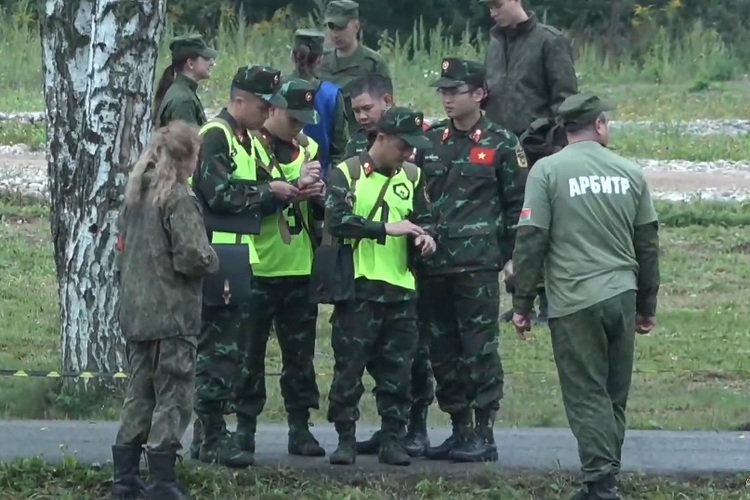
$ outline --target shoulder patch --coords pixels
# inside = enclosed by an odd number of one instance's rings
[[[522,169],[528,169],[528,162],[525,151],[519,143],[515,148],[515,153],[518,166]]]

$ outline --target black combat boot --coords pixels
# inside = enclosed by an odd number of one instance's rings
[[[410,465],[411,461],[409,456],[402,445],[403,433],[403,424],[389,419],[384,419],[382,425],[380,436],[380,443],[378,455],[379,462],[383,464],[401,466],[406,466]]]
[[[353,465],[356,460],[356,422],[335,422],[335,428],[338,434],[338,448],[330,455],[329,460],[330,464],[335,465]]]
[[[114,472],[114,476],[111,491],[111,500],[121,500],[141,498],[144,494],[146,486],[139,474],[140,459],[143,452],[142,446],[138,445],[112,445],[112,452]]]
[[[380,445],[381,437],[381,431],[379,430],[374,432],[370,438],[364,441],[358,441],[356,444],[356,450],[357,454],[366,455],[373,455],[378,453]]]
[[[309,411],[292,412],[288,416],[289,433],[288,444],[288,453],[292,455],[312,457],[318,457],[325,456],[325,451],[309,430]]]
[[[205,463],[213,463],[233,468],[245,468],[254,465],[254,441],[255,425],[238,418],[238,425],[237,432],[233,434],[226,430],[223,415],[212,415],[203,421],[203,442],[201,446],[199,460]]]
[[[437,446],[425,448],[424,457],[431,460],[449,460],[452,448],[458,441],[460,435],[471,429],[471,412],[467,409],[466,411],[451,415],[452,425],[452,433],[444,442]]]
[[[475,412],[475,431],[478,437],[487,450],[485,461],[497,461],[498,457],[497,448],[494,436],[494,424],[496,416],[496,410],[487,410],[477,409]]]
[[[618,491],[616,476],[609,476],[598,481],[585,483],[584,487],[571,498],[571,500],[620,500],[621,498]]]
[[[428,407],[420,405],[411,408],[406,436],[403,439],[402,443],[405,450],[410,457],[419,457],[424,456],[426,449],[431,445],[427,433],[427,421]]]
[[[146,456],[150,474],[149,483],[146,489],[145,496],[146,500],[189,500],[190,498],[180,485],[176,482],[175,469],[175,462],[178,455],[174,452],[161,452],[147,451]]]

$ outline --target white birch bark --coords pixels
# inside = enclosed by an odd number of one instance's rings
[[[135,162],[150,134],[150,119],[157,54],[164,27],[166,0],[45,0],[40,22],[47,122],[47,156],[50,187],[50,219],[59,289],[61,358],[63,371],[97,371],[112,372],[122,368],[124,359],[118,321],[118,291],[115,285],[115,250],[118,212],[128,169]]]

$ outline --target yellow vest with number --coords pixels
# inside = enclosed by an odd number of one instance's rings
[[[250,135],[253,147],[253,155],[249,154],[236,137],[233,131],[229,129],[222,123],[210,120],[200,128],[201,137],[209,130],[213,128],[219,128],[224,132],[229,146],[230,156],[235,163],[236,169],[232,174],[233,179],[249,181],[253,181],[257,180],[256,161],[255,155],[260,147],[261,147],[256,138]],[[216,245],[227,244],[237,244],[239,236],[239,243],[247,245],[249,249],[249,262],[254,268],[259,262],[259,257],[255,247],[253,235],[238,235],[233,233],[219,232],[213,231],[212,236],[211,243]]]
[[[254,241],[261,262],[253,267],[254,276],[265,277],[283,277],[310,276],[313,258],[312,242],[290,203],[283,211],[282,215],[286,221],[292,239],[289,244],[284,243],[281,236],[278,213],[264,217],[261,223],[261,233],[255,236]],[[282,170],[286,181],[291,183],[299,177],[300,168],[304,165],[306,158],[314,158],[318,150],[318,144],[309,137],[307,147],[299,146],[301,154],[291,163],[278,165]],[[260,165],[266,165],[273,179],[281,179],[281,173],[276,167],[272,167],[269,155],[265,148],[260,147],[255,151]],[[303,217],[308,217],[308,205],[306,201],[299,204],[299,212]],[[312,222],[309,217],[305,222],[309,230]]]
[[[414,244],[408,236],[384,236],[382,240],[377,240],[366,238],[361,239],[354,253],[354,279],[363,278],[374,281],[381,281],[410,290],[415,290],[415,278],[408,266],[409,246]],[[371,220],[392,223],[407,219],[413,211],[414,192],[421,176],[420,169],[414,184],[407,176],[402,168],[391,180],[384,196],[383,203]],[[374,170],[368,177],[360,165],[360,176],[355,185],[353,196],[354,204],[353,211],[355,215],[367,218],[378,197],[384,183],[388,181],[387,177]],[[351,178],[346,164],[342,163],[336,166],[343,172],[351,187]]]

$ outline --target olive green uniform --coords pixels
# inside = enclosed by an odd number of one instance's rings
[[[318,77],[336,84],[342,89],[345,103],[346,114],[349,125],[349,135],[354,134],[359,127],[351,107],[351,98],[348,93],[349,87],[357,77],[370,73],[376,73],[390,78],[390,73],[387,63],[377,52],[365,46],[360,43],[354,53],[346,57],[339,57],[335,49],[324,54]],[[325,23],[334,25],[341,28],[345,27],[352,20],[357,20],[359,16],[359,7],[357,3],[351,0],[334,0],[327,5],[325,13]]]
[[[158,110],[156,123],[158,127],[166,126],[171,120],[181,120],[201,126],[206,122],[206,117],[202,103],[197,94],[198,83],[183,74],[177,74],[172,84],[166,92]],[[200,35],[189,35],[174,38],[170,44],[171,56],[173,61],[182,61],[188,58],[203,57],[207,59],[213,59],[217,57],[217,52],[209,47]]]
[[[660,278],[659,265],[658,223],[643,171],[638,165],[617,155],[596,141],[588,140],[569,144],[559,153],[540,160],[529,174],[513,260],[516,272],[515,312],[526,316],[531,308],[543,265],[547,285],[552,346],[559,376],[563,401],[571,429],[577,440],[584,481],[588,487],[575,498],[618,498],[614,480],[619,471],[626,426],[625,414],[632,374],[636,314],[654,317]],[[590,124],[603,112],[614,108],[595,96],[578,94],[567,99],[560,107],[560,116],[565,123]]]

